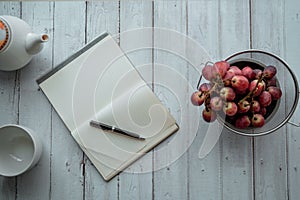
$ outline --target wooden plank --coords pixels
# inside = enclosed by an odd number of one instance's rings
[[[0,97],[1,101],[0,106],[1,113],[0,117],[0,121],[1,125],[9,123],[17,123],[18,121],[19,87],[18,71],[9,71],[11,72],[4,71],[0,71]],[[20,17],[20,3],[16,2],[0,2],[0,9],[1,15],[10,15],[18,17]]]
[[[50,155],[51,133],[51,107],[47,100],[39,89],[36,80],[52,67],[52,49],[51,42],[44,45],[45,47],[40,53],[34,56],[30,64],[20,71],[20,105],[19,122],[20,124],[30,128],[39,135],[43,143],[43,152],[40,161],[36,167],[18,178],[17,185],[17,198],[38,199],[48,199],[50,192]],[[52,39],[53,21],[53,3],[45,2],[22,2],[22,19],[26,21],[32,28],[33,32],[41,34],[47,32]]]
[[[83,153],[55,111],[53,111],[52,131],[51,162],[52,173],[51,174],[51,198],[56,199],[83,199],[84,183],[84,166]],[[80,49],[85,43],[85,14],[86,6],[85,2],[59,2],[55,2],[54,19],[54,28],[55,32],[53,40],[53,53],[53,62],[55,66]]]
[[[255,187],[255,199],[259,200],[266,199],[277,199],[279,200],[288,199],[287,192],[288,191],[287,184],[287,171],[286,140],[286,128],[284,127],[269,135],[257,138],[254,141],[254,163],[255,177],[254,181]],[[274,1],[263,1],[251,0],[252,36],[252,47],[272,52],[280,56],[284,55],[283,48],[284,50],[284,34],[283,36],[284,29],[283,24],[284,26],[284,5],[282,0]],[[277,73],[279,76],[284,74]],[[266,12],[267,9],[271,12]]]
[[[146,82],[150,85],[152,85],[152,50],[146,48],[141,44],[152,44],[152,33],[151,29],[146,29],[147,34],[138,34],[140,30],[133,30],[138,28],[151,27],[152,25],[152,2],[148,0],[129,0],[125,1],[121,1],[120,8],[120,46],[127,54],[130,60],[137,69]],[[144,156],[126,169],[124,172],[119,175],[120,183],[120,199],[152,199],[152,152],[149,152]],[[134,35],[136,37],[127,37],[130,35]]]
[[[185,40],[177,41],[177,33],[172,31],[177,31],[186,35],[186,5],[184,1],[169,0],[171,1],[154,1],[154,27],[161,27],[165,30],[154,30],[154,91],[163,104],[168,108],[180,126],[180,130],[174,135],[155,148],[154,153],[154,163],[153,184],[154,190],[153,197],[156,199],[188,199],[187,155],[185,152],[187,142],[188,126],[188,118],[182,116],[187,108],[186,106],[190,95],[187,93],[188,83],[186,78],[187,74],[187,62],[183,59],[186,55],[177,55],[171,52],[175,45],[184,52],[185,44]],[[164,50],[158,50],[159,45],[166,49]],[[169,34],[164,34],[165,31],[170,31]],[[176,155],[181,155],[180,159]]]
[[[18,72],[14,71],[10,72],[6,72],[0,71],[0,108],[1,112],[0,119],[1,126],[5,124],[11,123],[18,124],[18,117],[19,109],[18,111],[19,103],[19,76]],[[16,187],[15,189],[16,182],[16,178],[10,178],[0,177],[0,199],[4,199],[11,200],[15,199],[16,193]],[[1,15],[10,15],[20,17],[20,2],[0,2],[0,11]]]
[[[249,200],[253,199],[253,167],[252,138],[235,134],[224,128],[220,142],[222,143],[221,155],[222,185],[222,199],[245,199]],[[219,28],[218,45],[220,59],[224,59],[233,53],[250,48],[250,26],[249,1],[229,0],[220,1],[218,12],[219,12]]]
[[[143,176],[129,173],[122,175],[108,183],[104,182],[87,158],[84,158],[86,177],[82,176],[81,166],[82,154],[57,115],[53,113],[52,127],[49,117],[49,104],[43,95],[37,89],[34,80],[51,67],[52,47],[47,43],[43,52],[36,56],[31,64],[18,72],[0,72],[0,111],[5,114],[0,116],[0,123],[17,123],[19,119],[18,113],[19,101],[19,75],[21,75],[20,123],[39,131],[43,131],[44,154],[39,165],[27,174],[18,178],[18,197],[15,196],[14,178],[10,179],[0,177],[0,199],[54,199],[68,198],[82,199],[84,189],[86,199],[97,199],[137,198],[140,193],[145,191],[143,187],[136,184],[149,180],[141,180]],[[247,139],[227,133],[223,134],[220,142],[208,157],[203,160],[198,160],[197,155],[203,136],[199,132],[187,155],[185,155],[177,162],[164,169],[154,173],[154,199],[197,199],[202,196],[212,199],[245,199],[289,199],[296,199],[300,196],[298,187],[300,178],[299,171],[300,163],[299,156],[300,150],[298,128],[287,125],[287,131],[283,128],[269,136],[255,139],[254,155],[255,171],[255,197],[251,196],[251,171],[248,164],[251,159],[251,144]],[[206,47],[213,59],[224,58],[237,50],[247,48],[248,40],[247,15],[243,11],[249,2],[209,1],[199,1],[189,0],[187,9],[188,19],[187,30],[189,35]],[[274,52],[285,58],[299,78],[298,60],[299,26],[299,3],[295,0],[261,2],[256,0],[251,0],[252,14],[253,47]],[[84,22],[84,2],[76,2],[77,6],[69,6],[74,3],[59,2],[51,3],[22,2],[23,18],[29,21],[36,31],[48,30],[54,43],[54,63],[57,64],[73,53],[85,43],[82,29]],[[114,33],[118,33],[118,2],[102,1],[92,1],[88,3],[87,26],[87,42],[106,29]],[[177,10],[174,15],[173,1],[155,2],[156,20],[155,24],[167,28],[173,28],[182,32],[186,31],[183,27],[181,19],[184,14]],[[121,19],[121,31],[140,26],[137,22],[144,23],[140,14],[134,20],[130,20],[131,12],[130,8],[143,7],[132,4],[127,4],[121,1],[121,13],[125,12],[123,18],[127,19],[128,8],[128,19],[124,25]],[[19,16],[20,12],[19,2],[0,2],[0,13]],[[188,66],[183,62],[175,60],[170,64],[167,60],[174,57],[156,52],[156,62],[174,66]],[[180,69],[183,75],[188,74],[189,81],[193,86],[196,78],[189,69]],[[54,12],[48,7],[55,4],[55,38],[53,38],[53,25],[49,15]],[[170,155],[160,156],[156,153],[155,162],[157,167],[159,160],[164,159],[168,160]],[[168,92],[157,87],[156,92],[161,97]],[[135,63],[140,64],[145,61],[139,60],[140,56],[131,56]],[[168,93],[166,105],[173,101],[172,96]],[[156,77],[163,77],[157,74],[162,66],[156,65]],[[296,112],[292,121],[299,119],[299,113]],[[170,107],[171,111],[178,106],[173,103]],[[65,145],[69,149],[67,153],[63,153]],[[139,196],[148,198],[150,194],[146,191],[145,196]],[[77,21],[76,26],[67,24]],[[52,174],[50,179],[50,163],[52,167]],[[179,113],[172,113],[175,117],[179,117]],[[187,160],[190,164],[187,170],[186,165]],[[181,7],[183,11],[184,3],[180,3]],[[239,22],[245,20],[245,25]],[[233,22],[233,27],[227,26]],[[286,24],[286,30],[281,26]],[[80,185],[85,183],[85,189]],[[52,144],[49,140],[54,137]],[[53,134],[49,130],[54,129]],[[241,4],[242,10],[238,9]]]
[[[119,32],[119,2],[116,0],[109,1],[107,0],[103,0],[99,1],[88,1],[87,4],[87,40],[89,41],[96,37],[100,34],[104,32],[107,32],[113,36],[117,35]]]
[[[212,199],[252,199],[252,156],[251,139],[233,134],[224,129],[218,144],[214,148],[212,152],[203,160],[196,159],[199,148],[202,143],[204,135],[202,132],[207,129],[208,124],[202,121],[201,128],[196,139],[190,149],[190,173],[189,177],[190,181],[190,197],[193,199],[198,199],[200,190],[200,195],[208,197]],[[191,36],[204,45],[214,61],[224,59],[234,52],[249,48],[249,15],[244,15],[249,11],[248,2],[228,1],[213,1],[209,2],[205,1],[192,1],[189,5],[189,24],[188,32]],[[196,86],[196,80],[200,78],[195,76],[196,70],[190,71],[191,82]],[[216,192],[215,187],[217,184],[219,192]],[[203,9],[203,13],[198,11]],[[191,187],[197,185],[197,187]]]
[[[189,198],[192,200],[197,200],[201,197],[205,197],[208,199],[213,199],[217,200],[222,198],[222,193],[221,164],[220,160],[221,156],[220,151],[220,143],[216,144],[211,152],[204,159],[200,160],[198,157],[198,153],[209,125],[209,124],[204,121],[201,116],[202,108],[193,106],[190,102],[189,106],[190,126],[191,128],[197,125],[197,134],[188,152],[189,174],[188,173],[189,181]],[[216,46],[218,46],[218,22],[218,1],[207,1],[189,1],[188,6],[188,35],[194,39],[206,50],[213,61],[217,59],[219,50]],[[189,81],[192,88],[187,92],[191,95],[196,89],[197,83],[200,77],[201,71],[203,64],[199,66],[189,67]],[[193,113],[198,112],[198,117]],[[201,61],[205,63],[207,61]]]
[[[299,16],[300,12],[300,2],[295,0],[285,0],[284,21],[285,27],[284,31],[285,37],[285,58],[287,62],[293,71],[296,75],[299,83],[300,71],[298,66],[300,61],[299,54],[298,45],[300,41],[300,20]],[[288,199],[295,199],[299,198],[300,194],[299,188],[300,182],[300,142],[299,127],[295,127],[287,124],[288,136],[287,140],[288,148],[287,146],[288,160],[288,193]],[[300,122],[299,104],[291,120],[292,121],[298,123]],[[292,105],[294,99],[287,97],[288,101],[287,105]]]
[[[106,31],[112,35],[116,35],[119,30],[119,3],[117,0],[111,1],[103,0],[105,1],[93,1],[87,2],[87,33],[87,43],[98,35]],[[100,175],[96,169],[86,156],[85,157],[85,199],[97,199],[101,197],[104,199],[118,199],[118,178],[114,178],[114,179],[107,183]]]

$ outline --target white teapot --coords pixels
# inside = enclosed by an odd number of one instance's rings
[[[0,70],[6,71],[10,71],[19,69],[27,65],[32,58],[33,55],[39,53],[43,47],[43,43],[48,41],[49,37],[47,34],[38,34],[32,33],[31,29],[28,24],[24,21],[16,17],[10,16],[0,16]]]

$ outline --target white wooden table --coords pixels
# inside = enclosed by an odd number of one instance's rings
[[[0,200],[16,199],[20,200],[103,199],[149,199],[242,200],[298,200],[300,196],[300,138],[299,129],[291,125],[287,125],[270,135],[253,139],[224,131],[218,143],[210,154],[203,160],[198,159],[198,151],[204,136],[201,130],[208,125],[200,120],[197,135],[192,144],[180,158],[161,170],[142,174],[122,173],[108,183],[104,181],[74,141],[60,119],[36,84],[35,80],[78,50],[96,36],[105,31],[115,34],[136,28],[149,27],[160,27],[177,31],[187,35],[201,44],[215,61],[226,57],[235,52],[250,48],[255,48],[273,52],[287,61],[298,77],[300,73],[299,63],[300,23],[300,0],[188,0],[184,1],[170,0],[126,0],[122,1],[114,0],[106,1],[33,2],[0,2],[0,15],[8,14],[20,17],[29,23],[35,32],[47,32],[51,38],[41,53],[34,57],[31,63],[21,70],[13,72],[0,72],[0,124],[13,123],[25,125],[36,131],[43,140],[44,152],[38,165],[27,173],[15,178],[0,177]],[[193,70],[181,61],[175,59],[163,52],[156,52],[151,50],[129,54],[130,59],[138,66],[145,63],[159,63],[172,66],[192,84],[196,84],[197,80]],[[153,90],[185,128],[181,129],[177,134],[188,134],[193,120],[187,116],[181,116],[181,110],[172,96],[154,83],[159,74],[159,68],[153,64],[148,71],[141,74],[147,81],[152,82]],[[165,154],[159,154],[154,150],[145,156],[152,157],[151,162],[143,158],[133,165],[133,167],[154,166],[183,146],[178,142],[178,149],[172,148]],[[188,104],[191,91],[173,80],[176,87],[182,87],[181,95],[186,97],[186,104]],[[296,111],[293,117],[294,121],[299,121],[300,114]],[[130,45],[118,37],[121,46]],[[155,149],[169,145],[167,140]],[[154,36],[143,38],[150,41]]]

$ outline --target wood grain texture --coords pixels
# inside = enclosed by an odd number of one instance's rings
[[[52,68],[52,47],[51,42],[44,45],[45,47],[40,53],[34,56],[30,64],[24,68],[21,69],[20,74],[20,88],[19,119],[19,123],[35,131],[43,140],[43,152],[40,160],[37,166],[25,174],[18,177],[17,182],[17,198],[21,199],[25,197],[29,199],[48,199],[50,192],[50,163],[51,125],[51,107],[41,91],[38,90],[38,86],[35,80]],[[30,27],[33,27],[33,32],[41,34],[42,33],[48,33],[52,38],[53,22],[53,4],[46,2],[39,3],[33,2],[24,2],[22,5],[22,19],[28,23]],[[33,192],[38,184],[39,189],[34,194]]]
[[[286,126],[267,136],[255,138],[254,143],[254,148],[255,152],[254,156],[255,184],[255,199],[259,200],[268,199],[276,199],[281,200],[288,199],[287,176],[287,167],[286,144]],[[284,14],[284,5],[282,0],[274,1],[269,1],[263,2],[255,0],[251,1],[252,35],[252,44],[253,48],[257,48],[274,53],[282,57],[284,53],[284,32],[283,28]],[[267,9],[271,12],[266,12]],[[279,76],[283,74],[278,73]]]
[[[118,25],[119,17],[119,3],[117,0],[111,1],[104,0],[106,1],[95,1],[87,2],[87,27],[86,31],[87,37],[87,42],[91,41],[94,38],[100,34],[106,31],[113,35],[117,34],[119,30],[119,23]],[[104,199],[118,199],[119,189],[119,183],[118,178],[115,178],[108,183],[104,180],[96,169],[87,157],[85,156],[85,200]]]
[[[192,200],[198,200],[200,195],[212,200],[220,200],[222,197],[221,163],[220,144],[218,143],[214,146],[213,150],[202,160],[198,158],[198,153],[209,125],[209,124],[204,121],[201,116],[202,108],[196,107],[190,104],[189,109],[190,113],[189,116],[194,116],[190,114],[198,111],[198,117],[192,117],[190,120],[190,127],[194,126],[198,126],[197,136],[195,138],[189,150],[189,157],[188,161],[189,173],[189,198]],[[213,61],[217,59],[219,50],[216,46],[218,46],[218,42],[216,40],[218,37],[218,13],[214,11],[218,10],[218,1],[207,1],[189,1],[188,6],[188,35],[197,41],[206,50]],[[195,69],[189,66],[189,81],[192,86],[193,90],[189,90],[188,93],[191,94],[196,88],[203,65],[201,66],[195,66]]]
[[[181,57],[169,51],[145,49],[128,52],[129,58],[178,122],[181,130],[109,182],[105,182],[90,161],[82,152],[46,98],[38,88],[35,80],[74,53],[91,40],[105,31],[110,32],[125,51],[130,50],[139,42],[157,48],[159,40],[164,47],[173,47],[180,44],[184,49],[186,44],[179,41],[174,42],[173,34],[161,40],[162,32],[153,28],[151,34],[139,35],[133,43],[123,32],[137,28],[154,27],[173,30],[189,36],[205,48],[213,61],[225,58],[234,52],[250,48],[256,48],[272,52],[285,59],[295,73],[300,79],[299,58],[300,26],[300,3],[296,0],[268,0],[264,1],[254,0],[154,0],[99,0],[95,1],[14,2],[10,1],[0,1],[0,15],[8,14],[20,17],[27,21],[35,32],[47,32],[51,38],[41,53],[35,56],[28,66],[20,70],[12,72],[0,72],[0,125],[11,123],[24,125],[36,131],[42,138],[44,152],[38,165],[27,173],[17,178],[8,178],[0,177],[0,200],[71,199],[77,200],[116,199],[196,199],[224,200],[230,199],[265,200],[292,200],[300,198],[300,143],[299,128],[288,124],[269,136],[252,139],[233,134],[224,130],[219,142],[205,159],[198,159],[198,152],[208,125],[200,117],[201,109],[192,107],[189,101],[190,95],[196,87],[200,69],[187,63],[183,58],[191,53],[186,49]],[[150,173],[136,173],[150,168],[157,169],[163,162],[168,164],[161,169]],[[299,122],[299,107],[290,121]],[[192,138],[194,125],[200,125],[196,137]],[[185,152],[178,160],[171,159],[181,151]],[[294,100],[287,97],[284,100],[286,104],[292,104]],[[194,141],[186,153],[186,146],[190,140]],[[287,91],[291,90],[287,82],[282,85]],[[198,111],[200,116],[193,116]]]
[[[185,48],[185,41],[177,41],[175,35],[177,34],[172,31],[177,31],[186,35],[186,6],[185,1],[175,1],[154,1],[154,27],[160,27],[169,30],[170,34],[166,35],[157,30],[154,30],[154,47],[161,45],[165,48],[164,50],[154,49],[154,92],[162,102],[169,110],[180,126],[180,130],[171,137],[158,146],[154,151],[154,169],[157,169],[163,163],[165,163],[162,169],[155,171],[153,175],[154,181],[154,199],[188,199],[188,192],[187,155],[185,151],[188,130],[187,123],[187,119],[182,115],[187,108],[187,102],[189,99],[187,92],[188,86],[187,77],[187,63],[183,58],[187,55],[176,55],[171,50],[175,45],[179,48]],[[184,153],[181,157],[175,158],[182,153]],[[170,79],[175,81],[169,81]]]
[[[284,57],[291,68],[297,77],[299,83],[300,74],[300,70],[298,66],[300,61],[299,54],[298,45],[300,41],[300,17],[299,19],[300,11],[300,2],[293,0],[286,0],[284,7],[284,22],[285,26],[284,30],[285,38],[285,48]],[[300,194],[299,188],[300,182],[300,141],[299,128],[291,125],[287,125],[288,134],[287,141],[287,146],[288,172],[288,189],[289,193],[288,196],[290,200],[299,198]],[[292,122],[299,123],[300,121],[299,104],[291,120]],[[295,99],[287,98],[288,102],[291,105]]]
[[[0,108],[1,112],[0,117],[0,124],[1,126],[5,124],[14,123],[18,123],[19,117],[18,112],[19,114],[19,72],[14,71],[10,72],[4,72],[0,71]],[[11,200],[15,199],[16,195],[16,177],[10,178],[0,177],[0,199],[4,199]],[[0,2],[0,11],[1,15],[10,15],[20,17],[20,2]]]
[[[242,199],[253,200],[253,195],[252,174],[253,169],[252,150],[252,139],[249,137],[245,137],[233,133],[224,128],[220,141],[222,146],[221,151],[222,199]],[[224,59],[233,53],[247,49],[250,47],[250,26],[249,1],[239,1],[225,0],[220,2],[218,11],[219,15],[219,35],[218,37],[219,59]]]
[[[84,195],[84,164],[83,153],[55,111],[52,111],[52,126],[51,161],[51,199],[82,199]],[[85,16],[86,6],[85,2],[60,2],[56,1],[54,7],[54,29],[55,31],[53,39],[53,62],[55,66],[70,56],[81,48],[85,43]]]
[[[199,190],[206,196],[211,199],[252,199],[252,148],[251,139],[235,135],[224,129],[218,145],[216,145],[211,153],[203,160],[195,159],[195,156],[199,150],[203,137],[201,131],[205,130],[205,126],[209,125],[205,122],[201,122],[201,128],[195,141],[196,145],[190,149],[191,157],[189,161],[190,167],[192,169],[190,177],[190,196],[197,200],[199,195],[196,189],[193,189],[192,185],[200,184]],[[214,1],[208,2],[198,1],[192,1],[189,5],[189,21],[190,25],[188,31],[191,35],[199,40],[210,53],[213,61],[224,59],[231,54],[239,50],[248,49],[250,44],[249,21],[249,3],[246,1],[242,2],[234,1]],[[192,173],[200,169],[202,173]],[[197,79],[193,74],[191,74],[191,78]],[[198,11],[203,9],[203,13]],[[201,181],[202,178],[207,181]],[[239,21],[235,20],[239,17]]]
[[[152,42],[152,34],[140,35],[142,34],[135,34],[135,29],[139,29],[152,26],[152,2],[148,0],[129,0],[125,1],[120,1],[120,46],[127,55],[130,60],[137,69],[146,82],[150,85],[152,85],[152,50],[144,48],[138,49],[136,48],[142,48],[138,45],[136,47],[131,45],[139,42],[136,41],[142,41],[142,43],[151,44]],[[152,172],[148,170],[152,168],[152,152],[150,152],[144,156],[125,170],[126,172],[121,173],[119,176],[120,183],[119,184],[120,199],[130,199],[134,200],[143,199],[152,199]],[[134,40],[127,37],[129,34],[135,35]]]

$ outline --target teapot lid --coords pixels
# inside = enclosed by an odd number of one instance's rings
[[[4,21],[0,19],[0,52],[7,46],[9,39],[9,31],[8,27]]]

